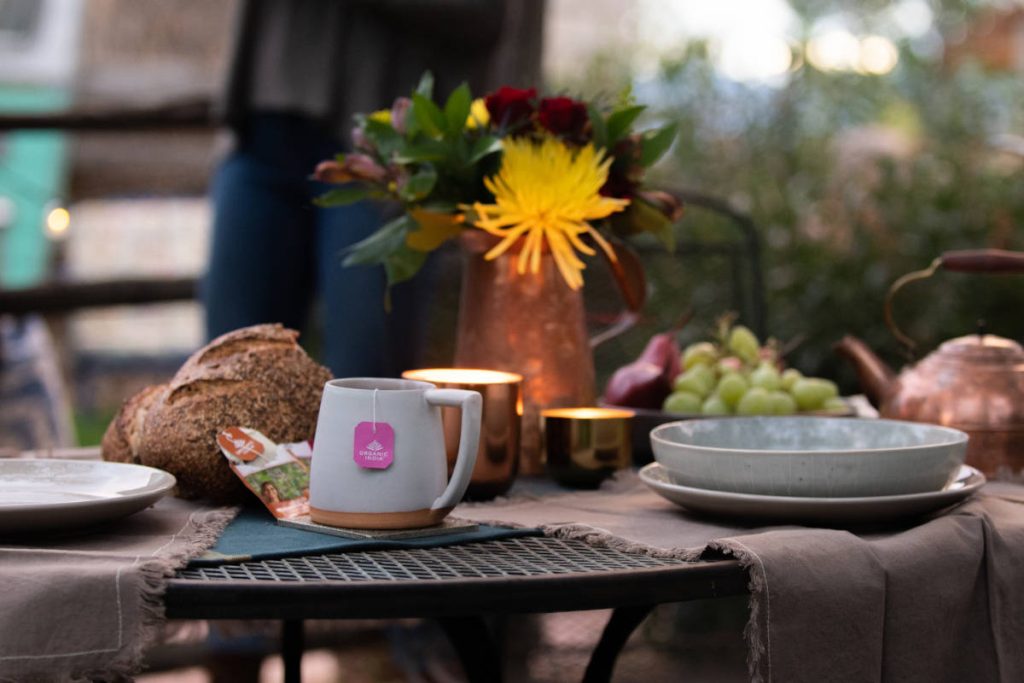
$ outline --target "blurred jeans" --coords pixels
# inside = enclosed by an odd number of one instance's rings
[[[408,282],[392,289],[392,313],[384,310],[385,274],[380,266],[341,267],[342,250],[367,236],[387,220],[385,208],[369,202],[327,209],[317,208],[312,201],[329,187],[309,179],[316,164],[341,152],[343,145],[301,115],[269,113],[251,116],[239,137],[237,147],[217,170],[211,191],[214,209],[212,250],[203,290],[208,338],[252,324],[278,322],[297,330],[306,328],[312,304],[317,301],[322,334],[322,360],[336,376],[392,376],[413,364],[419,316],[416,291],[428,288]]]

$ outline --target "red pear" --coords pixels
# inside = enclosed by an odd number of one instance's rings
[[[676,341],[674,332],[665,332],[652,337],[638,359],[618,369],[608,382],[603,399],[606,404],[638,408],[659,409],[671,390],[673,378],[680,373],[680,350]]]

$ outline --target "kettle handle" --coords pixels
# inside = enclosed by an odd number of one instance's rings
[[[1019,252],[995,249],[977,249],[948,251],[941,254],[927,268],[906,274],[894,281],[890,287],[885,298],[884,311],[885,322],[896,339],[907,348],[908,353],[912,353],[917,345],[915,341],[903,332],[897,325],[893,314],[892,305],[896,293],[909,283],[929,278],[940,268],[947,271],[979,274],[1024,273],[1024,252]]]
[[[978,250],[969,250],[949,251],[942,254],[939,258],[942,268],[947,271],[969,273],[1024,273],[1024,252],[1018,252],[995,249],[982,249]]]

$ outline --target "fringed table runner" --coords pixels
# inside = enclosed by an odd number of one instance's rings
[[[492,503],[459,506],[453,514],[485,523],[542,528],[548,535],[583,539],[593,544],[687,560],[724,555],[737,558],[749,572],[751,595],[747,637],[751,680],[773,683],[821,683],[829,681],[973,682],[1024,681],[1024,487],[995,483],[957,507],[931,518],[868,532],[794,526],[761,527],[697,517],[651,493],[633,473],[625,473],[599,491],[538,495],[523,494]]]
[[[0,681],[118,680],[129,676],[140,668],[143,651],[163,623],[162,597],[167,581],[178,568],[210,547],[234,514],[234,509],[219,508],[168,498],[133,516],[83,532],[60,537],[39,535],[30,539],[0,540]]]

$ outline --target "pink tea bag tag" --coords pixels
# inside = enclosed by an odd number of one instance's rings
[[[354,461],[360,467],[370,469],[386,469],[391,465],[394,459],[394,431],[390,424],[383,422],[359,422],[355,428],[353,454]]]

